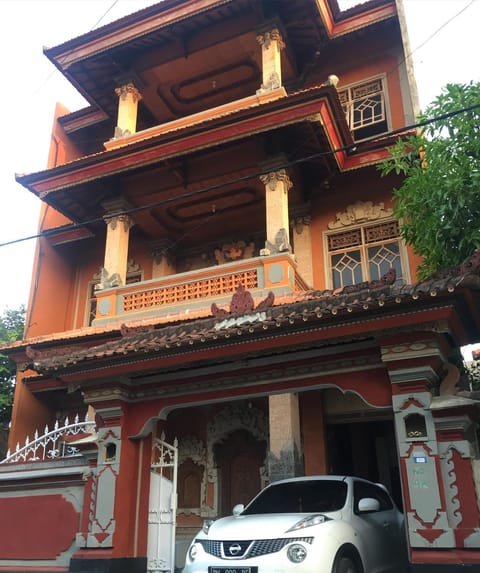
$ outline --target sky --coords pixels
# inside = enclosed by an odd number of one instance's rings
[[[0,52],[2,56],[2,85],[0,89],[1,136],[0,179],[1,206],[0,211],[0,263],[3,279],[0,283],[0,315],[7,309],[15,309],[28,301],[35,243],[33,239],[22,241],[9,245],[3,244],[35,235],[40,205],[35,196],[15,182],[15,173],[29,173],[45,169],[55,102],[59,101],[72,111],[82,108],[85,103],[83,99],[42,53],[43,46],[51,47],[154,3],[154,0],[0,0],[0,20],[2,27],[0,38]],[[480,0],[403,0],[406,14],[411,54],[417,82],[421,110],[435,98],[446,83],[480,81],[480,35],[477,30],[480,19]],[[344,8],[360,2],[352,0],[338,0]]]

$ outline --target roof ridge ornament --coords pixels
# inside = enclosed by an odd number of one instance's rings
[[[233,295],[230,305],[230,311],[218,307],[215,302],[211,306],[212,315],[216,318],[223,318],[231,316],[237,316],[255,310],[260,311],[273,306],[275,298],[274,293],[270,291],[265,299],[263,300],[255,307],[254,300],[250,292],[246,290],[242,284],[239,284],[236,291]]]

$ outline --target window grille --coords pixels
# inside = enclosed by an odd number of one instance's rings
[[[353,134],[354,140],[359,140],[383,133],[388,131],[388,126],[386,110],[386,102],[384,81],[381,78],[377,78],[364,83],[355,85],[339,91],[339,97],[346,116],[347,122]]]
[[[334,289],[355,284],[366,281],[378,280],[393,267],[396,271],[397,284],[404,284],[405,268],[403,250],[399,235],[398,221],[390,220],[379,223],[366,225],[328,234],[326,240],[332,285]]]

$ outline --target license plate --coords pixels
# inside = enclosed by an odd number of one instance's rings
[[[257,573],[259,567],[208,567],[208,573]]]

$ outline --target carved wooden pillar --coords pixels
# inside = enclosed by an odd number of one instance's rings
[[[281,51],[285,46],[280,31],[275,26],[265,31],[259,32],[256,39],[262,48],[262,84],[259,90],[257,90],[257,94],[262,94],[280,88],[282,85],[281,60]]]
[[[261,181],[265,185],[266,219],[266,240],[265,249],[261,251],[261,254],[268,255],[287,251],[291,251],[289,230],[288,192],[293,185],[285,169],[271,172],[260,177]]]
[[[115,129],[115,138],[119,138],[127,136],[136,132],[137,117],[138,103],[142,97],[139,91],[133,83],[127,83],[115,89],[115,92],[119,99],[117,125]]]
[[[104,217],[107,227],[107,231],[105,251],[104,266],[101,279],[100,288],[109,288],[126,284],[126,279],[128,260],[129,232],[133,223],[131,219],[128,215],[122,213],[129,208],[123,200],[107,202],[103,206],[108,211]]]
[[[294,393],[274,395],[269,396],[269,425],[270,445],[268,458],[270,482],[303,474],[303,456],[301,442],[298,394]]]
[[[153,262],[152,269],[152,279],[168,276],[176,273],[176,270],[174,261],[173,244],[168,239],[151,242]]]
[[[311,233],[310,227],[311,219],[309,214],[294,216],[292,225],[294,250],[298,270],[301,276],[311,288],[313,284],[313,273],[312,256]]]

